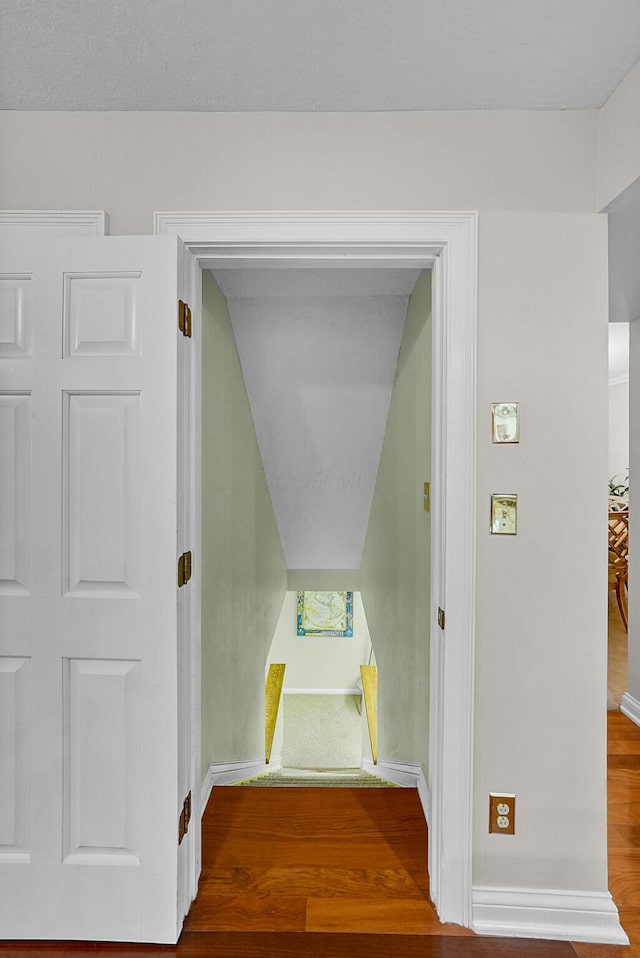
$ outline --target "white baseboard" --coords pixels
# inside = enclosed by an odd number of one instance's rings
[[[620,709],[622,713],[632,720],[636,725],[640,726],[640,701],[633,697],[629,692],[625,692],[622,697]]]
[[[232,784],[257,775],[264,771],[278,767],[276,763],[272,762],[267,765],[263,760],[231,763],[211,763],[201,787],[201,814],[203,814],[210,796],[212,788],[216,785]]]
[[[430,827],[431,819],[431,815],[430,794],[428,785],[422,766],[419,766],[419,772],[417,784],[417,788],[427,826]]]
[[[392,762],[387,762],[380,760],[375,765],[371,759],[363,758],[361,762],[361,768],[365,771],[379,778],[404,786],[417,788],[418,784],[418,777],[422,766],[415,764]]]
[[[477,934],[487,935],[592,942],[621,945],[628,944],[628,939],[620,924],[617,908],[608,892],[572,892],[543,889],[513,889],[474,887],[472,928]]]

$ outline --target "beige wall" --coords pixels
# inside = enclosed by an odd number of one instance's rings
[[[603,209],[640,176],[640,60],[599,112],[598,200],[598,208]]]
[[[606,532],[602,498],[606,491],[606,366],[604,220],[576,214],[596,211],[597,111],[333,115],[144,115],[8,113],[0,116],[0,206],[7,208],[106,208],[112,215],[112,232],[150,232],[153,209],[408,209],[480,209],[479,259],[477,679],[475,757],[475,880],[486,885],[601,889],[606,885],[604,744],[606,661]],[[523,440],[519,448],[495,449],[488,444],[488,404],[495,399],[521,401]],[[514,541],[492,540],[486,535],[489,493],[495,489],[520,493],[520,532]],[[518,792],[518,833],[513,840],[486,835],[487,792],[500,789]],[[214,725],[207,719],[204,763],[211,760]],[[205,666],[221,684],[219,667],[205,657]],[[235,741],[229,741],[219,758],[236,755]],[[558,409],[562,410],[563,434],[557,431]],[[217,709],[229,702],[223,687]],[[225,653],[231,669],[235,649]],[[257,680],[248,700],[255,703]]]
[[[105,209],[110,213],[113,233],[150,233],[153,210],[160,210],[473,209],[592,211],[596,209],[597,111],[458,111],[430,113],[314,114],[147,114],[0,112],[0,208]]]
[[[420,278],[410,298],[360,570],[362,597],[378,668],[378,737],[380,761],[420,763],[428,777],[430,619],[430,554],[431,516],[423,507],[423,483],[431,480],[431,273],[426,271]]]
[[[479,271],[477,482],[477,641],[476,650],[474,882],[480,885],[588,889],[606,889],[606,626],[607,352],[606,217],[595,215],[493,214],[481,217]],[[493,445],[490,440],[490,404],[499,400],[520,402],[521,436],[519,445]],[[514,792],[517,796],[517,834],[513,840],[487,833],[488,792]],[[518,493],[518,534],[511,538],[488,535],[490,492]]]
[[[264,668],[286,590],[286,568],[256,438],[225,299],[208,272],[203,274],[203,325],[202,534],[202,768],[204,777],[210,763],[255,760],[264,756]]]

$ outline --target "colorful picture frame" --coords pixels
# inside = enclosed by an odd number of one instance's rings
[[[298,591],[297,596],[297,636],[320,636],[353,637],[353,591]]]

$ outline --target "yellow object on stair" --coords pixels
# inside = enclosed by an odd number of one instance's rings
[[[377,765],[377,701],[378,685],[377,666],[371,665],[361,665],[360,667],[364,697],[367,715],[367,721],[371,746],[373,763]]]
[[[274,736],[286,665],[282,663],[275,663],[270,665],[265,684],[265,760],[268,765],[270,759]]]

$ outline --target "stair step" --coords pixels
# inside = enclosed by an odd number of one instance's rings
[[[340,768],[335,769],[281,768],[271,771],[264,772],[257,776],[234,784],[255,786],[338,787],[403,787],[357,768],[349,769]]]

